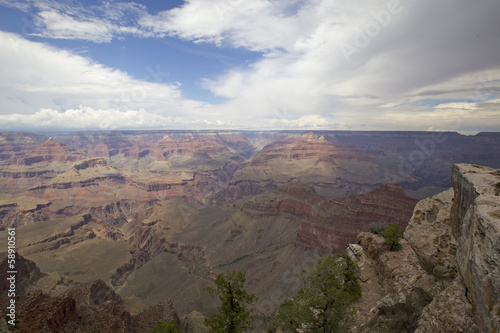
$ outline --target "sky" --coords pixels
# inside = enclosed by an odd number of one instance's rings
[[[0,0],[0,130],[27,130],[198,129],[284,130],[387,130],[458,131],[466,135],[483,131],[500,131],[500,1],[496,0],[251,0],[171,0],[138,2],[111,0]]]

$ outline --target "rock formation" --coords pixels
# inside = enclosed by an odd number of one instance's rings
[[[405,238],[408,240],[416,254],[422,267],[430,274],[445,278],[452,279],[457,276],[457,261],[456,256],[457,246],[457,242],[452,234],[452,227],[450,217],[450,211],[453,201],[453,190],[449,189],[432,197],[420,201],[416,205],[411,219],[405,232]]]
[[[475,165],[459,164],[453,167],[452,174],[453,189],[441,193],[419,202],[415,207],[413,215],[405,232],[402,250],[398,252],[387,252],[379,236],[367,233],[358,235],[358,242],[365,254],[360,254],[359,247],[350,246],[347,251],[353,259],[361,263],[363,297],[355,306],[358,311],[355,332],[498,332],[500,328],[499,304],[500,300],[500,200],[500,170]]]
[[[21,160],[22,164],[29,165],[36,163],[43,162],[72,162],[80,160],[84,158],[84,155],[78,152],[74,149],[67,146],[59,142],[54,141],[51,137],[45,142],[38,146],[25,158]]]
[[[15,283],[16,287],[16,292],[19,294],[25,291],[26,288],[41,278],[43,274],[34,262],[23,257],[18,254],[17,253],[15,261],[17,274]],[[12,270],[9,269],[7,253],[2,253],[0,256],[2,260],[0,264],[0,297],[4,297],[7,296],[10,285],[10,281],[6,279],[10,276],[7,272]]]
[[[459,164],[454,166],[452,173],[452,180],[455,196],[454,202],[451,211],[451,221],[454,235],[458,242],[457,257],[459,270],[467,290],[468,296],[476,310],[476,322],[483,331],[500,332],[500,170],[474,165]]]
[[[123,307],[123,299],[118,295],[103,280],[98,280],[76,286],[59,296],[50,296],[32,286],[42,274],[35,263],[18,255],[17,260],[17,275],[23,278],[17,281],[16,314],[16,320],[15,330],[21,332],[79,332],[83,333],[90,332],[151,332],[157,321],[165,321],[173,319],[182,331],[188,331],[188,319],[181,320],[174,308],[172,302],[167,300],[147,309],[136,315],[132,315]],[[1,313],[5,314],[5,309],[10,300],[3,292],[0,299]],[[1,286],[1,293],[5,287]],[[7,329],[4,324],[3,328]]]

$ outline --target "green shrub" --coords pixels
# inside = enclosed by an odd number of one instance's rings
[[[351,316],[351,303],[361,296],[361,288],[358,282],[359,268],[346,254],[333,256],[328,255],[319,259],[315,268],[310,271],[301,273],[304,281],[304,287],[299,290],[295,298],[286,300],[278,310],[275,317],[268,326],[268,332],[316,332],[328,333],[345,332],[349,324]]]
[[[397,223],[392,223],[387,226],[387,228],[380,233],[384,238],[385,243],[389,245],[390,247],[390,251],[394,251],[399,249],[400,245],[399,241],[402,237],[403,239],[404,230],[399,227]]]
[[[177,326],[176,322],[172,319],[166,322],[162,322],[158,321],[153,329],[152,333],[182,333],[177,327]]]

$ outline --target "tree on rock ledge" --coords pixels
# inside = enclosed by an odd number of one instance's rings
[[[398,227],[397,223],[392,223],[388,225],[388,227],[384,230],[379,233],[384,237],[385,243],[389,245],[390,247],[390,251],[394,251],[400,248],[400,246],[399,239],[403,238],[404,230]]]
[[[253,328],[253,317],[251,314],[254,310],[251,305],[258,299],[252,294],[247,293],[243,286],[245,282],[245,272],[239,272],[231,271],[225,275],[221,273],[217,275],[215,282],[215,288],[211,287],[205,288],[212,297],[218,297],[222,302],[221,306],[217,308],[217,312],[209,317],[205,319],[205,325],[210,328],[210,332],[223,333],[239,333],[248,331]]]

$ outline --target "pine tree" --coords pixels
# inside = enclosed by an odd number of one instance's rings
[[[308,272],[303,272],[304,287],[300,289],[295,298],[286,300],[279,309],[275,317],[268,327],[268,331],[273,332],[279,331],[284,332],[319,332],[324,333],[345,332],[349,323],[351,303],[362,295],[358,280],[359,270],[355,264],[347,255],[328,255],[319,259],[315,268]]]
[[[212,297],[218,297],[222,304],[217,309],[216,313],[205,319],[205,325],[210,328],[210,332],[219,333],[238,333],[245,332],[253,328],[252,303],[258,299],[252,294],[247,293],[243,286],[245,282],[245,272],[239,272],[231,271],[225,275],[221,273],[217,275],[215,282],[215,287],[208,287],[206,289]]]

